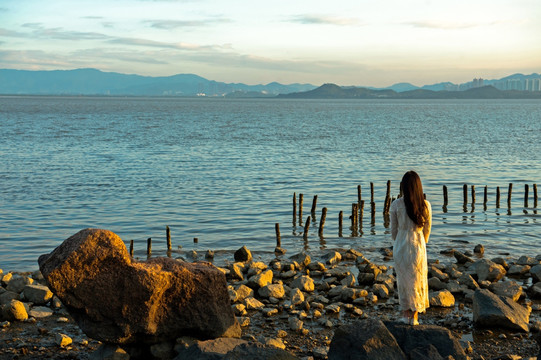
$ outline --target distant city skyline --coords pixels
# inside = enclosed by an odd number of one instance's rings
[[[66,70],[80,68],[95,68],[106,71],[154,76],[167,76],[182,73],[193,73],[216,81],[252,84],[265,84],[270,82],[353,85],[384,87],[400,82],[406,82],[419,86],[447,81],[458,84],[469,82],[474,78],[495,79],[515,73],[531,74],[541,72],[541,20],[541,7],[536,0],[457,0],[453,1],[419,0],[406,1],[390,0],[375,2],[364,0],[330,2],[294,1],[279,1],[266,3],[242,1],[140,0],[119,0],[114,2],[99,0],[52,0],[45,2],[37,0],[7,0],[0,3],[0,68],[31,70]]]

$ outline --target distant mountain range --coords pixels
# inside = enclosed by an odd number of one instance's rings
[[[264,85],[248,85],[240,83],[226,83],[209,80],[194,74],[181,74],[164,77],[154,77],[107,72],[94,69],[39,71],[0,69],[0,94],[7,95],[86,95],[109,96],[209,96],[235,98],[242,97],[326,98],[401,98],[405,99],[418,98],[430,99],[443,98],[541,98],[541,75],[537,74],[526,75],[516,74],[501,79],[493,80],[475,79],[471,82],[459,85],[447,82],[418,87],[408,83],[398,83],[386,88],[360,87],[342,87],[332,84],[325,84],[319,87],[309,84],[292,84],[286,85],[275,82]]]

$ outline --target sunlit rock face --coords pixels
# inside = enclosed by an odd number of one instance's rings
[[[132,260],[122,240],[113,232],[97,229],[84,229],[66,240],[50,254],[40,256],[38,263],[49,287],[62,301],[81,329],[90,337],[103,342],[122,344],[138,342],[153,343],[188,335],[204,339],[214,338],[222,336],[239,337],[241,331],[232,311],[224,274],[210,263],[189,263],[167,258],[156,258],[143,262]]]

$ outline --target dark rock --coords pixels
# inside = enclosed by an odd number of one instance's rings
[[[445,359],[441,356],[436,347],[431,344],[423,347],[418,347],[414,349],[409,353],[409,357],[410,359],[421,360],[443,360]]]
[[[462,253],[456,250],[453,253],[453,255],[459,264],[465,264],[469,262],[473,262],[473,260]]]
[[[250,359],[281,360],[298,360],[298,358],[284,350],[278,348],[262,345],[264,344],[257,343],[253,344],[242,344],[236,347],[232,350],[227,353],[223,358],[223,360],[246,360]]]
[[[121,344],[138,342],[151,344],[188,335],[204,339],[226,336],[240,336],[240,327],[234,316],[230,303],[225,276],[220,270],[208,263],[187,263],[168,258],[156,258],[143,262],[134,261],[130,257],[122,240],[115,234],[107,230],[85,229],[66,240],[50,254],[40,256],[38,263],[49,287],[60,299],[79,326],[89,337],[108,343]]]
[[[480,255],[484,254],[484,246],[481,244],[477,244],[479,245],[476,245],[474,249],[474,253]]]
[[[452,334],[449,330],[443,327],[435,325],[425,325],[411,326],[395,322],[385,322],[386,326],[396,339],[401,349],[412,359],[418,359],[410,354],[416,349],[427,347],[431,345],[435,348],[441,357],[453,356],[456,360],[466,360],[466,355],[458,340]],[[437,359],[435,357],[427,359]]]
[[[250,250],[245,246],[243,246],[234,253],[234,258],[236,262],[248,262],[252,260],[252,255]]]
[[[487,259],[480,259],[470,266],[469,270],[473,270],[477,276],[478,281],[482,281],[487,280],[493,282],[500,280],[507,273],[504,267],[491,261]]]
[[[292,261],[296,261],[302,268],[306,267],[311,263],[311,259],[309,255],[303,252],[299,253],[290,257],[290,258]]]
[[[493,283],[489,286],[489,290],[495,294],[501,296],[506,296],[512,298],[516,303],[519,299],[522,294],[522,286],[514,281],[506,281]]]
[[[198,341],[185,349],[180,350],[174,360],[193,359],[209,360],[222,359],[230,351],[242,344],[247,344],[246,340],[226,338],[218,338],[218,339],[203,341]]]
[[[531,266],[530,273],[535,281],[541,281],[541,265],[536,265],[532,267]]]
[[[328,360],[356,359],[387,360],[400,359],[405,360],[406,356],[399,346],[396,340],[380,319],[368,318],[349,325],[345,325],[337,328],[332,339],[328,355]]]
[[[499,328],[504,327],[512,330],[528,332],[528,327],[530,311],[526,308],[518,304],[509,297],[496,295],[485,289],[479,289],[475,291],[473,298],[473,321],[475,326]]]

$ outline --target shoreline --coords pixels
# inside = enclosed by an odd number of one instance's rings
[[[307,262],[302,253],[280,256],[280,260],[274,260],[264,265],[276,272],[274,283],[282,283],[287,288],[291,277],[302,274],[312,277],[316,285],[314,292],[304,292],[306,300],[295,307],[288,298],[279,299],[267,298],[254,294],[262,307],[250,309],[241,301],[236,300],[233,295],[239,287],[248,283],[247,279],[234,278],[231,273],[233,258],[228,267],[221,267],[226,275],[232,301],[238,319],[242,326],[242,338],[251,342],[259,342],[284,349],[300,359],[325,359],[335,329],[363,318],[378,318],[382,320],[393,321],[400,315],[396,293],[391,291],[386,299],[384,292],[378,293],[374,284],[360,285],[360,263],[366,261],[381,269],[387,268],[384,274],[392,274],[392,267],[371,261],[358,252],[344,251],[339,253],[341,260],[332,260],[320,258],[308,260],[311,264],[324,264],[325,270],[313,270],[317,267],[300,266],[286,276],[283,268],[301,260]],[[454,291],[456,302],[450,307],[431,307],[419,317],[421,325],[437,325],[449,329],[460,342],[470,359],[492,359],[507,355],[517,355],[516,359],[531,359],[539,355],[539,346],[536,341],[541,329],[541,300],[530,299],[525,290],[518,303],[531,307],[530,331],[526,333],[494,328],[480,329],[474,326],[472,319],[473,313],[471,298],[466,294]],[[36,359],[44,357],[55,359],[68,358],[87,359],[101,344],[85,336],[63,307],[48,303],[51,314],[45,317],[34,317],[22,322],[14,321],[7,323],[3,318],[0,324],[0,348],[4,349],[0,359]],[[344,301],[330,296],[331,289],[338,289],[345,278],[351,274],[358,280],[349,287],[360,290],[368,290],[362,300]],[[527,289],[532,283],[531,276],[523,275],[507,276],[500,281],[509,280],[517,282],[521,288]],[[43,283],[39,272],[11,272],[33,278],[36,283]],[[57,339],[60,332],[67,335],[74,341],[69,345],[61,346]],[[301,328],[293,329],[290,318],[299,318],[302,323]],[[429,259],[429,267],[448,269],[437,261]],[[331,300],[329,304],[322,304],[315,294],[323,296]],[[488,288],[489,284],[480,282],[480,287]],[[6,292],[3,281],[0,295]],[[509,261],[509,268],[519,262],[517,257],[514,264]],[[431,296],[437,291],[430,285]],[[531,259],[541,264],[541,256],[539,260]],[[254,259],[251,263],[262,263]],[[246,272],[250,268],[247,261]],[[8,273],[4,271],[2,278]]]

